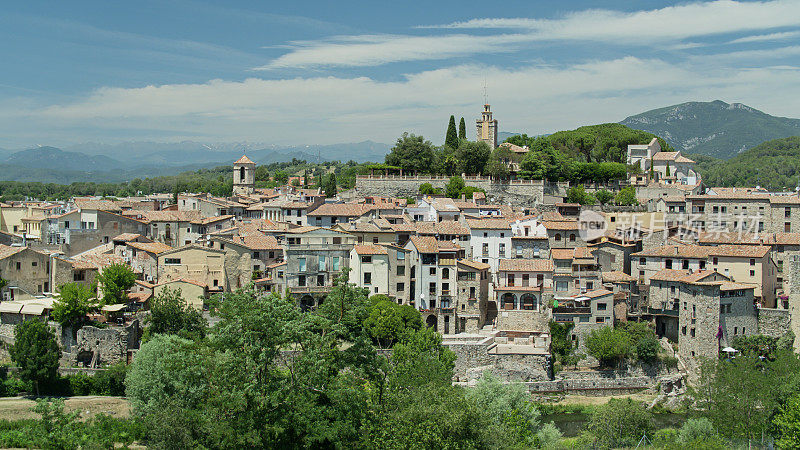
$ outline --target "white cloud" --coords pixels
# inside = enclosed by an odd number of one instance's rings
[[[373,66],[394,62],[442,59],[469,55],[518,51],[525,43],[557,41],[588,41],[627,46],[650,46],[657,43],[675,43],[687,38],[795,26],[800,16],[800,1],[777,0],[764,2],[741,2],[725,0],[706,3],[693,3],[653,10],[626,12],[598,9],[573,12],[556,19],[504,18],[487,18],[420,28],[459,29],[512,29],[518,32],[507,34],[443,34],[423,36],[397,35],[372,35],[338,36],[324,40],[293,42],[291,51],[256,69],[260,70],[335,66]]]
[[[758,42],[773,41],[790,39],[796,37],[800,37],[800,31],[791,31],[789,32],[783,32],[760,35],[756,35],[748,36],[732,40],[727,43],[731,44],[736,44]]]
[[[690,100],[712,100],[739,101],[773,114],[792,116],[800,89],[797,81],[800,70],[790,67],[770,67],[754,69],[709,68],[693,63],[675,64],[660,60],[625,57],[620,59],[588,62],[564,67],[531,66],[512,69],[472,65],[464,65],[411,74],[399,81],[378,81],[365,77],[349,78],[327,77],[268,80],[255,78],[239,81],[212,80],[207,83],[151,86],[136,89],[102,88],[80,101],[66,101],[38,107],[27,103],[0,103],[0,136],[33,136],[36,142],[49,141],[57,145],[88,140],[118,141],[140,138],[174,141],[188,138],[212,141],[251,141],[281,144],[352,142],[368,139],[391,143],[403,130],[422,134],[436,142],[441,140],[448,115],[464,116],[469,122],[479,115],[484,75],[489,83],[489,99],[502,130],[542,133],[594,123],[616,121],[644,110]]]

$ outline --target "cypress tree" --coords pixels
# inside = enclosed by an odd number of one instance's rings
[[[464,117],[461,117],[459,125],[459,130],[458,135],[459,139],[467,139],[466,132],[466,126]]]
[[[455,119],[453,115],[450,116],[449,124],[447,130],[445,142],[445,146],[449,147],[452,149],[458,148],[459,143],[458,136],[456,128]]]

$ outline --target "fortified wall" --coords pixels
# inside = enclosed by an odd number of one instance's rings
[[[495,203],[510,204],[514,206],[530,206],[560,202],[566,197],[569,183],[565,182],[552,183],[541,180],[494,180],[488,177],[472,177],[464,176],[465,185],[485,189],[488,202]],[[357,177],[354,190],[356,195],[360,197],[370,196],[393,197],[413,197],[419,195],[419,186],[424,183],[429,183],[435,188],[444,189],[450,177],[440,176],[383,176],[363,175]]]

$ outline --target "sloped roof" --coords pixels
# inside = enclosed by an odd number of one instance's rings
[[[462,259],[457,261],[459,263],[478,270],[487,270],[491,268],[490,264],[483,263],[478,261],[475,261],[467,259]]]
[[[636,280],[636,278],[621,271],[607,271],[602,273],[602,282],[632,282]]]
[[[508,219],[485,218],[483,219],[466,219],[467,223],[470,229],[482,229],[511,230],[511,221]]]
[[[375,205],[371,205],[355,203],[324,203],[312,211],[309,212],[308,215],[315,216],[333,216],[354,217],[361,216],[374,209]]]
[[[549,259],[500,259],[498,265],[498,271],[508,271],[531,272],[552,272],[554,269],[553,260]]]
[[[159,254],[173,249],[174,248],[164,243],[158,242],[141,243],[139,242],[128,242],[126,246],[136,249],[155,254]]]
[[[234,164],[251,164],[255,165],[256,164],[245,155],[242,156],[242,157],[237,160]]]
[[[354,248],[355,252],[360,255],[381,255],[388,254],[387,249],[381,246],[375,245],[356,245]]]

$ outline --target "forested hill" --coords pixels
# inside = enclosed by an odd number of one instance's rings
[[[729,160],[721,160],[699,156],[692,156],[698,163],[698,169],[706,186],[761,186],[771,190],[791,190],[800,185],[800,136],[794,136],[764,142],[757,146],[748,150]]]
[[[621,123],[629,127],[650,132],[663,137],[676,149],[685,153],[702,154],[724,159],[730,158],[767,140],[800,135],[800,119],[796,119],[772,116],[756,109],[740,103],[727,103],[717,100],[710,102],[689,102],[649,111],[626,118]]]

